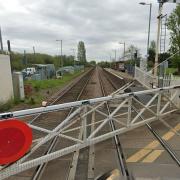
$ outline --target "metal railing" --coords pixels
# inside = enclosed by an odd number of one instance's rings
[[[136,66],[135,67],[135,74],[134,78],[144,86],[149,89],[151,89],[154,81],[154,77],[151,72],[146,72],[142,70]],[[156,80],[158,80],[158,77],[156,77]]]
[[[111,95],[104,97],[62,104],[49,106],[6,113],[0,114],[1,121],[7,120],[7,118],[16,117],[23,117],[41,113],[47,113],[55,111],[61,111],[73,108],[76,108],[71,114],[53,129],[47,129],[31,124],[27,124],[33,129],[38,131],[44,135],[42,138],[33,140],[33,144],[31,150],[26,155],[16,162],[8,166],[1,167],[0,174],[0,179],[4,179],[10,176],[14,175],[52,160],[89,146],[95,144],[99,143],[115,136],[129,131],[156,120],[162,120],[164,116],[165,116],[180,109],[178,105],[173,101],[180,92],[180,86],[175,86],[153,89],[130,93],[122,93],[128,87],[126,85],[122,88],[121,88]],[[30,156],[39,149],[43,145],[57,136],[73,141],[73,145],[66,145],[68,146],[45,155],[35,158]],[[96,119],[96,121],[90,124],[87,123],[87,116],[93,113],[98,116],[98,114],[104,117],[103,119]],[[107,125],[109,126],[109,121],[113,121],[116,125],[116,129],[112,131],[106,131],[102,133],[102,129]],[[150,99],[145,103],[139,100],[139,97],[145,96],[150,94]],[[81,131],[79,130],[83,129],[83,134],[82,138],[73,136],[73,132]],[[104,106],[107,102],[112,110],[109,114],[104,111]],[[87,128],[91,128],[91,126],[95,126],[92,132],[87,137]],[[137,107],[138,113],[134,111],[132,107]]]
[[[153,88],[152,87],[153,81],[155,77],[157,82],[158,82],[160,88],[161,87],[167,87],[175,85],[180,85],[180,78],[172,75],[173,74],[165,75],[167,74],[162,75],[164,76],[154,77],[151,71],[147,72],[146,72],[142,70],[138,67],[136,65],[135,70],[135,74],[134,78],[144,86],[149,89]]]

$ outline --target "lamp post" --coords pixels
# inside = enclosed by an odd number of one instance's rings
[[[146,5],[150,6],[149,15],[149,22],[148,31],[148,35],[147,48],[147,59],[149,54],[148,52],[149,50],[150,38],[150,33],[151,25],[151,21],[152,7],[152,3],[150,3],[140,2],[139,4],[144,5]]]
[[[115,59],[115,63],[116,61],[117,50],[115,49],[113,49],[114,53],[115,58],[114,56]]]
[[[163,3],[165,2],[159,2],[159,6],[158,17],[158,22],[157,33],[156,48],[155,64],[154,65],[154,80],[153,85],[156,86],[158,85],[157,79],[156,78],[158,74],[158,61],[159,51],[160,35],[161,19],[163,8]]]
[[[73,47],[71,50],[73,52],[74,60],[74,68],[75,66],[75,60],[76,56],[75,53],[76,55],[75,50]]]
[[[111,53],[108,53],[110,65],[110,68],[112,68],[112,61],[111,63],[112,59]]]
[[[126,46],[125,42],[123,43],[119,42],[119,44],[123,44],[124,46],[124,62],[125,60],[125,46]]]
[[[33,46],[34,59],[35,61],[36,59],[36,55],[35,46]]]
[[[3,52],[3,43],[2,39],[1,26],[0,28],[0,51]]]
[[[57,40],[55,41],[60,42],[61,46],[61,53],[60,58],[61,62],[60,66],[63,67],[63,63],[62,54],[62,40]]]

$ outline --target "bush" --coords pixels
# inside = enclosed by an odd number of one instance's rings
[[[3,112],[8,110],[13,107],[13,103],[14,105],[13,100],[9,100],[8,102],[4,103],[0,103],[0,111]]]

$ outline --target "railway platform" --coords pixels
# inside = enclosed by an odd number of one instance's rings
[[[150,124],[156,132],[165,142],[165,144],[161,143],[157,140],[157,136],[156,136],[149,130],[147,125],[141,127],[129,132],[120,135],[121,143],[125,154],[128,167],[132,173],[135,179],[170,179],[175,180],[180,179],[180,166],[179,162],[180,158],[180,141],[179,137],[180,127],[180,120],[179,111],[169,115],[164,118],[164,123],[162,120],[161,122],[157,121]],[[129,88],[127,92],[135,92],[142,91],[146,89],[145,87],[139,85],[139,83],[135,81],[135,86]],[[145,95],[138,95],[137,98],[139,100],[145,105],[151,98],[150,93]],[[128,76],[124,73],[113,70],[108,69],[108,71],[127,79]],[[167,145],[171,149],[169,150],[176,155],[177,161],[173,158],[171,153],[167,152],[167,148],[163,147]]]

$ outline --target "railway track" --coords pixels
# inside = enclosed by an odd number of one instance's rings
[[[155,138],[159,143],[160,144],[161,144],[165,151],[168,152],[168,153],[172,158],[176,164],[180,167],[180,159],[177,154],[172,148],[159,134],[151,124],[146,123],[146,126],[148,130],[152,133]],[[119,83],[115,82],[117,83],[113,83],[113,82],[110,78],[109,81],[111,83],[115,90],[119,88],[118,86],[117,88],[117,84]],[[133,111],[137,113],[139,113],[139,112],[136,108],[135,106],[132,106]],[[142,115],[141,114],[140,117],[143,121],[144,119]],[[170,126],[168,127],[167,123],[166,126],[166,127],[170,128]],[[112,74],[111,78],[113,76]],[[118,80],[117,77],[116,79]],[[177,132],[172,132],[175,133]],[[108,73],[109,75],[109,72]]]
[[[66,97],[66,93],[70,91],[71,90],[73,89],[71,88],[75,88],[75,85],[79,87],[77,88],[81,90],[80,91],[78,95],[75,100],[79,100],[84,91],[84,90],[86,87],[91,77],[92,72],[90,71],[91,74],[88,73],[87,76],[88,76],[86,80],[81,79],[80,78],[80,82],[82,80],[83,86],[84,87],[82,87],[77,84],[75,84],[62,93],[61,92],[60,97],[58,94],[58,97],[53,100],[50,105],[55,104],[59,99],[63,97],[63,98]],[[34,175],[33,176],[32,180],[37,180],[41,179],[41,177],[48,163],[44,163],[37,167],[37,169]],[[60,137],[56,136],[51,142],[49,148],[48,146],[48,150],[43,154],[48,154],[53,151],[53,150],[56,146],[58,142],[58,138]],[[73,108],[69,111],[67,116],[68,116],[73,112]],[[72,93],[73,95],[73,92]]]
[[[88,165],[89,155],[90,147],[83,149],[75,152],[72,159],[72,163],[69,169],[69,171],[67,177],[64,179],[68,180],[72,180],[77,179],[77,180],[84,179],[88,179]],[[98,87],[99,83],[97,74],[98,68],[96,68],[96,73],[94,78],[92,78],[88,86],[86,91],[86,95],[83,97],[82,97],[83,99],[88,98],[100,97],[102,95],[98,93],[100,91]],[[94,115],[90,114],[87,118],[86,120],[87,125],[92,123],[93,119],[92,116]],[[90,135],[91,131],[90,127],[88,127],[87,130],[87,132],[85,133],[87,137]],[[82,132],[80,132],[80,136],[82,137]],[[92,89],[95,88],[96,90]],[[96,88],[94,87],[95,85],[96,87]],[[95,93],[93,92],[96,91]]]
[[[26,179],[37,180],[41,179],[45,180],[51,178],[52,180],[61,179],[71,180],[76,179],[93,179],[97,176],[94,175],[94,178],[88,178],[89,168],[88,162],[93,162],[95,152],[94,147],[87,147],[89,148],[82,149],[66,156],[57,159],[47,163],[39,165],[38,167],[27,171],[17,176],[26,177]],[[78,81],[77,84],[72,85],[68,90],[58,94],[58,97],[53,98],[49,103],[56,104],[79,100],[82,96],[85,96],[81,99],[89,98],[90,98],[87,90],[85,90],[90,80],[93,73],[93,69],[86,74],[86,76],[81,77],[81,81]],[[125,84],[126,80],[120,79],[106,71],[104,73],[102,69],[97,69],[98,73],[98,82],[91,81],[90,85],[93,84],[99,85],[103,96],[110,94],[117,89],[121,87]],[[70,111],[52,112],[48,114],[40,114],[32,119],[29,123],[37,125],[42,127],[46,129],[52,129],[60,123],[73,112],[73,108]],[[133,179],[128,166],[126,162],[125,156],[123,152],[123,148],[118,135],[113,138],[114,145],[116,152],[116,157],[118,160],[119,168],[123,177],[128,180]],[[52,141],[45,144],[39,152],[32,155],[39,156],[44,155],[62,148],[66,145],[72,145],[72,143],[66,139],[61,140],[56,137]],[[151,132],[158,141],[171,156],[175,162],[179,165],[179,160],[177,155],[171,148],[158,134],[149,124],[145,124]],[[107,115],[112,112],[111,107],[107,102],[105,108],[103,108]],[[91,124],[95,119],[92,112],[92,115],[87,117],[87,125]],[[108,128],[111,128],[113,131],[117,128],[113,121],[110,121]],[[80,139],[83,137],[81,133],[75,133],[74,135],[75,137],[80,136],[76,139]],[[132,112],[139,113],[136,107],[132,106]],[[37,138],[41,138],[41,133],[35,133]],[[87,129],[87,136],[90,134],[92,129]],[[91,171],[95,171],[95,166],[90,166]],[[73,171],[73,177],[68,175]],[[139,117],[143,120],[143,115]],[[101,146],[100,144],[96,146]],[[90,154],[92,155],[90,158]],[[97,173],[93,173],[97,175]],[[79,174],[79,176],[76,175]]]
[[[65,91],[52,101],[51,104],[59,103],[66,102],[74,100],[75,101],[80,100],[81,97],[91,77],[93,72],[92,73],[92,69],[90,72],[86,74],[86,76],[81,78],[79,81]],[[41,179],[42,176],[44,172],[47,167],[48,163],[44,163],[37,167],[36,171],[33,176],[32,180],[37,180]],[[59,137],[57,135],[51,142],[49,146],[47,151],[43,154],[48,154],[54,150],[56,146],[57,146]],[[68,110],[66,117],[67,117],[72,113],[74,109],[72,108],[69,112]],[[72,98],[73,96],[73,100]],[[60,98],[60,102],[59,101]],[[69,98],[71,99],[68,99]]]
[[[94,162],[94,157],[95,153],[94,150],[94,146],[90,146],[90,147],[83,149],[79,151],[76,151],[74,158],[73,157],[74,160],[72,165],[68,176],[66,179],[68,180],[75,179],[79,180],[84,179],[94,179],[94,166],[92,162]],[[119,162],[119,166],[121,167],[122,173],[124,177],[129,177],[129,172],[128,172],[121,146],[118,136],[116,136],[113,141],[116,149],[117,155]],[[105,91],[104,85],[102,82],[101,77],[105,75],[105,73],[102,73],[100,68],[97,68],[101,94],[104,96],[108,94]],[[112,84],[116,81],[117,83],[117,77],[112,76],[113,79],[114,77],[114,82],[108,77],[112,75],[109,73],[110,74],[106,74],[106,77],[110,83],[109,85],[113,87],[113,91],[115,89],[114,86],[116,85]],[[95,118],[93,118],[93,114],[91,118],[90,116],[87,120],[87,124],[91,124]],[[108,111],[107,112],[109,115],[111,111],[108,104],[106,104],[104,111]],[[115,130],[115,126],[112,121],[111,123],[110,121],[109,128],[112,128],[110,129]],[[119,87],[121,87],[126,83],[123,81],[121,81],[121,83],[118,82]],[[89,129],[87,133],[87,136],[89,136],[91,132],[91,129]],[[131,178],[126,178],[129,179]]]
[[[125,179],[130,180],[132,179],[126,163],[126,161],[122,147],[119,136],[117,135],[112,139],[114,139],[115,147],[116,147],[117,155],[119,163],[121,170],[122,175]],[[105,76],[111,86],[113,87],[114,91],[117,90],[117,85],[123,87],[121,86],[125,85],[125,81],[123,80],[120,81],[117,77],[109,76],[114,78],[113,79],[113,80],[108,76],[110,73],[107,74],[107,72],[101,72],[101,75],[99,74],[100,81],[102,93],[103,93],[103,96],[107,96],[109,93],[106,91],[105,84],[102,79],[103,75]],[[114,123],[115,122],[111,120],[109,124],[113,132],[114,130],[115,132],[116,128]],[[108,112],[108,114],[112,113],[112,111],[108,103],[106,103],[106,108]],[[115,80],[116,80],[116,83],[112,81]],[[118,80],[118,84],[117,82]]]
[[[53,105],[67,102],[79,100],[80,96],[82,95],[83,91],[85,88],[94,71],[92,68],[86,72],[82,75],[74,80],[73,83],[56,93],[56,96],[54,96],[48,101],[48,105]],[[54,112],[47,114],[39,114],[32,118],[28,123],[33,125],[37,125],[43,128],[50,129],[52,129],[58,125],[65,118],[71,113],[73,112],[73,109],[69,110],[71,111]],[[13,178],[15,178],[22,177],[35,180],[41,179],[41,177],[45,170],[47,166],[47,163],[41,165],[36,168],[27,171],[20,174]],[[32,154],[32,157],[35,156],[39,156],[47,154],[53,151],[57,144],[57,137],[51,141],[47,143],[38,151]],[[42,133],[38,131],[33,130],[34,137],[35,139],[40,138],[42,137]],[[27,159],[31,158],[31,156],[27,158]]]

